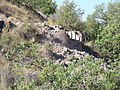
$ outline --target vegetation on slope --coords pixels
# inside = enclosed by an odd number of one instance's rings
[[[65,0],[63,3],[54,14],[50,16],[50,18],[48,22],[49,24],[53,23],[51,24],[56,25],[57,24],[63,26],[68,30],[75,30],[80,31],[84,30],[84,26],[85,27],[83,20],[82,22],[82,16],[84,13],[84,11],[79,7],[80,8],[75,8],[78,7],[73,1]]]
[[[25,4],[34,8],[40,10],[45,14],[50,15],[48,14],[53,14],[56,10],[57,5],[56,4],[56,3],[51,0],[10,0],[12,2],[18,5],[20,5]],[[8,1],[9,1],[9,0],[8,0]]]
[[[104,5],[96,6],[96,10],[93,14],[89,16],[86,22],[86,29],[90,32],[89,36],[89,40],[93,40],[95,45],[103,55],[103,58],[101,59],[94,60],[93,57],[87,57],[76,62],[69,64],[68,67],[63,66],[54,64],[53,60],[45,60],[40,56],[41,52],[39,52],[39,50],[46,49],[53,49],[48,46],[46,46],[37,42],[33,42],[29,41],[37,34],[36,26],[35,28],[33,24],[27,26],[28,22],[26,20],[25,27],[24,25],[20,28],[15,28],[14,31],[21,30],[26,30],[26,38],[20,37],[22,36],[18,33],[19,34],[13,33],[14,34],[6,33],[2,33],[0,36],[0,51],[1,49],[0,58],[0,89],[15,90],[15,89],[20,90],[55,90],[57,89],[62,90],[66,89],[75,90],[85,89],[86,90],[119,90],[120,88],[120,51],[119,53],[120,47],[120,20],[119,14],[120,10],[120,2],[111,2],[110,4],[109,2],[107,9],[104,9]],[[15,8],[15,9],[11,11],[5,8],[9,7],[10,3],[6,3],[8,6],[2,8],[0,4],[0,11],[9,13],[15,17],[16,17],[15,11],[16,7]],[[66,12],[67,16],[72,15],[69,17],[72,17],[74,11],[76,16],[78,14],[77,13],[74,7],[74,3],[72,3],[71,7],[72,5],[73,12],[68,13]],[[67,25],[71,25],[71,22],[69,22],[69,20],[78,18],[78,16],[76,17],[75,15],[75,18],[66,18],[65,16],[65,20],[68,20]],[[21,11],[17,7],[17,12]],[[65,3],[65,8],[68,8],[67,7]],[[67,24],[65,23],[64,22],[63,26]],[[71,4],[71,2],[67,3],[67,4]],[[73,22],[73,26],[76,22]],[[76,26],[73,27],[77,28]],[[14,12],[13,14],[11,13]],[[62,16],[61,17],[63,20]],[[21,19],[24,20],[26,19]]]
[[[13,21],[14,22],[15,20],[15,23],[20,22],[20,24],[24,22],[24,23],[27,22],[25,23],[32,22],[43,22],[44,20],[45,19],[40,17],[42,17],[37,11],[36,13],[32,10],[26,9],[28,8],[21,6],[22,7],[15,6],[17,5],[10,3],[12,2],[6,2],[6,0],[2,0],[0,3],[0,13],[5,15],[7,19],[7,21]]]
[[[5,47],[6,43],[8,45],[4,58],[1,58],[1,68],[7,72],[2,72],[7,78],[4,79],[4,82],[2,79],[1,82],[2,87],[6,88],[10,87],[14,89],[23,90],[31,90],[36,89],[34,90],[47,89],[45,90],[51,89],[55,90],[58,89],[62,90],[63,89],[97,89],[95,90],[101,89],[108,90],[118,89],[120,84],[119,81],[119,74],[120,76],[119,68],[119,64],[117,67],[113,68],[111,64],[109,67],[105,67],[104,60],[100,59],[95,61],[92,57],[88,57],[80,60],[77,62],[71,64],[67,67],[62,66],[54,64],[52,61],[46,61],[41,59],[38,54],[38,50],[41,49],[40,46],[41,48],[40,44],[34,43],[30,43],[27,41],[21,41],[23,40],[18,41],[18,37],[16,36],[15,36],[7,34],[7,37],[6,35],[2,35],[1,38],[2,43],[0,46],[2,47],[4,45]],[[10,80],[14,77],[13,81]],[[3,39],[4,37],[4,40],[2,40]],[[6,66],[7,64],[7,68]],[[14,81],[15,79],[15,83]]]
[[[97,6],[96,5],[96,10],[93,14],[89,16],[86,23],[88,28],[87,28],[90,33],[89,36],[90,34],[89,40],[93,40],[95,45],[94,46],[98,47],[100,51],[104,57],[104,58],[109,59],[110,59],[110,63],[111,62],[118,60],[119,62],[120,58],[120,52],[119,54],[120,46],[120,27],[119,29],[120,25],[120,20],[119,22],[120,18],[119,14],[120,12],[120,2],[117,1],[115,2],[108,3],[108,5],[106,9],[104,4]]]

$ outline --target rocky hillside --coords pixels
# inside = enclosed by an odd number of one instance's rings
[[[68,35],[66,33],[64,27],[62,30],[61,28],[57,29],[51,26],[47,25],[46,25],[43,23],[34,21],[36,18],[34,14],[33,15],[23,7],[18,7],[14,5],[11,4],[13,3],[9,3],[4,1],[0,3],[2,4],[1,5],[0,7],[1,15],[0,13],[1,18],[0,19],[4,21],[3,25],[0,26],[6,26],[3,28],[1,28],[3,33],[8,25],[8,29],[11,29],[12,34],[14,33],[19,35],[22,37],[20,38],[29,39],[31,43],[37,42],[44,45],[44,44],[48,44],[53,47],[52,48],[51,50],[52,54],[51,57],[55,57],[58,60],[63,61],[65,60],[72,61],[68,58],[72,57],[74,57],[78,60],[80,60],[80,58],[84,58],[92,55],[94,57],[96,56],[97,58],[97,53],[94,52],[90,47],[86,46],[81,42],[74,40],[70,39]],[[29,26],[31,26],[30,28],[34,28],[37,29],[32,31],[26,30],[24,30],[29,28]],[[10,20],[11,24],[9,22]],[[49,56],[48,59],[50,59]],[[39,17],[38,19],[40,20]],[[74,59],[73,61],[75,61]],[[7,16],[8,15],[10,16]],[[21,18],[22,17],[24,18]],[[14,25],[11,25],[12,24]],[[54,55],[55,54],[57,55]]]
[[[13,23],[20,24],[25,23],[40,22],[44,22],[42,21],[47,20],[44,14],[44,17],[42,13],[35,10],[33,8],[26,5],[20,5],[18,6],[13,4],[7,0],[1,0],[0,5],[0,14],[1,18],[0,19],[4,19],[6,21],[12,21]]]
[[[62,65],[67,65],[70,63],[75,62],[78,60],[91,56],[96,60],[99,55],[95,52],[89,47],[84,45],[83,43],[76,40],[70,39],[68,35],[66,33],[64,28],[57,28],[57,29],[51,26],[47,25],[43,24],[45,23],[38,22],[40,19],[36,22],[36,17],[32,17],[35,16],[35,15],[26,10],[24,7],[18,7],[12,4],[13,3],[7,3],[9,2],[2,1],[0,7],[0,13],[1,11],[0,17],[1,23],[0,25],[1,31],[1,35],[4,34],[9,33],[12,35],[14,34],[20,36],[21,39],[27,40],[31,43],[37,43],[43,46],[43,49],[38,50],[40,53],[40,57],[45,60],[54,60],[55,63]],[[6,51],[4,46],[2,44],[1,53],[3,53]],[[3,20],[4,23],[2,23]],[[45,48],[47,47],[48,49]]]
[[[76,40],[70,39],[70,38],[66,33],[64,28],[59,28],[57,29],[51,26],[42,23],[41,18],[37,17],[35,14],[21,6],[21,7],[16,6],[11,3],[5,1],[1,1],[3,2],[0,2],[0,32],[1,30],[0,37],[1,41],[0,42],[0,57],[1,59],[0,64],[1,62],[0,71],[1,75],[4,79],[1,80],[2,84],[3,84],[0,89],[5,88],[10,86],[14,90],[17,86],[17,82],[14,86],[13,83],[20,80],[21,74],[19,74],[22,72],[25,80],[26,82],[30,82],[33,80],[37,80],[39,77],[38,72],[42,70],[46,70],[45,66],[43,62],[52,62],[53,64],[67,67],[73,63],[76,63],[90,57],[93,62],[99,60],[99,55],[95,52],[91,48]],[[43,82],[37,81],[37,86],[45,85],[46,81]],[[73,71],[77,69],[76,67],[69,73],[73,73]],[[20,73],[16,73],[19,70]],[[15,69],[15,68],[19,68],[20,69]],[[41,60],[43,61],[38,61]]]

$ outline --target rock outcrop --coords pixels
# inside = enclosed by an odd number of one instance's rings
[[[48,25],[42,24],[40,24],[40,23],[36,25],[40,26],[40,28],[38,28],[39,35],[38,33],[39,40],[38,38],[37,41],[40,41],[38,42],[44,45],[46,43],[50,45],[51,46],[53,47],[50,49],[50,53],[46,53],[49,54],[47,57],[45,53],[43,56],[45,55],[47,58],[49,55],[49,60],[51,57],[54,61],[55,59],[55,63],[63,65],[68,65],[69,63],[76,62],[78,60],[89,57],[89,56],[94,58],[95,60],[99,57],[97,53],[93,51],[90,47],[86,46],[81,42],[80,41],[71,39],[66,33],[64,29],[57,29]],[[41,51],[44,52],[44,50]],[[46,59],[45,57],[44,59]]]

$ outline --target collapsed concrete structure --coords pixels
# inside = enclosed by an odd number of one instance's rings
[[[54,45],[58,44],[58,47],[60,43],[60,47],[64,47],[63,46],[69,49],[72,49],[69,51],[73,50],[76,50],[81,52],[82,51],[90,54],[91,55],[97,56],[97,53],[93,51],[90,47],[86,46],[83,44],[83,38],[84,40],[83,35],[81,32],[77,31],[68,31],[63,27],[58,25],[56,26],[50,26],[43,23],[43,24],[40,25],[43,27],[42,30],[39,31],[44,31],[41,33],[44,33],[40,36],[45,36],[48,40],[49,38],[48,42],[49,40],[51,44],[51,41],[54,48],[55,47]],[[43,42],[44,42],[44,43],[48,41],[45,41],[45,38]],[[61,53],[63,51],[62,49]],[[75,52],[77,51],[73,51]]]
[[[81,32],[79,31],[66,31],[66,32],[69,36],[71,39],[77,40],[81,42],[83,41],[83,36]]]
[[[70,31],[66,30],[63,26],[55,25],[57,26],[50,26],[53,28],[52,32],[60,32],[62,30],[68,35],[70,39],[76,40],[82,42],[83,40],[83,36],[82,32],[78,31],[73,30],[75,31]]]

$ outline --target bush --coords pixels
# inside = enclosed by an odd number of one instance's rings
[[[7,47],[9,48],[13,47],[19,43],[20,39],[20,37],[16,35],[8,34],[10,33],[4,33],[6,34],[2,34],[0,38],[0,49],[5,46],[9,46]],[[21,40],[22,42],[22,39]]]
[[[38,60],[36,64],[40,65],[44,68],[41,70],[36,71],[39,73],[39,79],[36,81],[30,82],[26,84],[24,83],[19,84],[18,87],[20,90],[24,88],[25,89],[27,89],[31,87],[36,90],[43,89],[50,89],[54,90],[58,89],[62,90],[63,89],[68,89],[72,90],[77,89],[77,90],[82,89],[91,90],[95,89],[96,90],[102,89],[107,90],[111,90],[119,88],[120,83],[119,82],[119,75],[120,75],[118,67],[110,70],[111,69],[104,69],[102,60],[100,60],[94,61],[93,58],[89,57],[87,58],[79,61],[79,62],[71,64],[67,68],[62,66],[56,65],[51,62],[47,62],[42,60]]]
[[[10,0],[11,2],[16,3],[19,5],[20,4],[27,4],[27,5],[39,10],[42,10],[44,14],[49,14],[47,15],[55,13],[57,5],[56,4],[56,3],[51,0]]]
[[[96,8],[95,12],[91,15],[89,15],[87,19],[86,26],[88,30],[89,34],[89,36],[88,40],[91,40],[95,42],[94,44],[95,44],[94,46],[98,48],[101,52],[104,58],[108,60],[109,58],[110,60],[108,61],[112,62],[118,60],[120,60],[120,53],[119,55],[120,43],[119,39],[120,37],[120,31],[119,26],[120,28],[120,21],[119,23],[120,17],[119,18],[120,8],[120,2],[117,1],[113,2],[109,2],[107,6],[107,7],[106,9],[104,4],[96,6]]]
[[[65,0],[63,4],[58,10],[57,14],[58,16],[57,15],[57,20],[58,24],[63,26],[67,28],[69,30],[79,30],[80,31],[84,29],[84,24],[80,18],[82,17],[83,11],[79,8],[76,9],[76,7],[77,5],[73,2],[66,0]]]
[[[31,90],[50,89],[48,90],[54,89],[52,90],[61,89],[68,89],[72,90],[77,89],[86,89],[90,90],[94,89],[99,90],[99,89],[110,90],[119,89],[120,83],[119,84],[120,76],[119,68],[120,66],[119,62],[112,63],[108,65],[105,65],[104,62],[106,60],[98,59],[96,60],[92,57],[87,57],[76,62],[69,64],[68,67],[57,65],[52,61],[46,61],[39,58],[39,53],[38,51],[40,46],[38,44],[34,43],[29,43],[28,41],[24,41],[16,39],[17,36],[9,35],[10,34],[4,36],[3,34],[0,41],[4,43],[2,44],[8,44],[6,45],[10,46],[5,54],[5,60],[10,62],[9,66],[10,66],[11,75],[14,73],[15,76],[19,76],[14,82],[10,84],[10,87],[13,87],[19,90]],[[29,70],[34,71],[36,72],[38,77],[35,77],[38,79],[32,79],[29,83],[26,79],[26,74],[25,70]],[[45,45],[45,48],[49,50],[49,45]],[[108,29],[106,28],[106,32],[103,32],[106,34]],[[112,32],[113,29],[109,29]],[[116,30],[118,30],[117,28],[116,26]],[[15,43],[13,42],[18,41]],[[29,73],[30,75],[32,74],[30,73]],[[116,35],[114,32],[113,33]],[[113,39],[115,38],[110,38]]]
[[[120,19],[119,15],[120,11],[119,5],[120,7],[120,2],[116,2],[118,1],[110,3],[109,2],[108,7],[106,11],[105,16],[107,17],[106,24],[102,24],[104,25],[103,30],[102,29],[99,35],[98,33],[98,37],[95,42],[96,46],[98,47],[105,57],[106,59],[110,59],[109,61],[111,62],[119,60],[118,61],[120,60],[120,52],[119,54],[120,46],[120,39],[119,41],[120,37],[120,24],[119,19]]]
[[[100,34],[98,40],[95,41],[95,43],[100,49],[100,50],[103,54],[104,56],[105,54],[106,59],[110,59],[108,58],[112,59],[112,61],[120,60],[120,56],[119,58],[120,54],[119,52],[120,48],[120,40],[119,42],[120,35],[120,31],[119,26],[120,28],[120,23],[115,23],[117,22],[109,24],[108,24]]]

